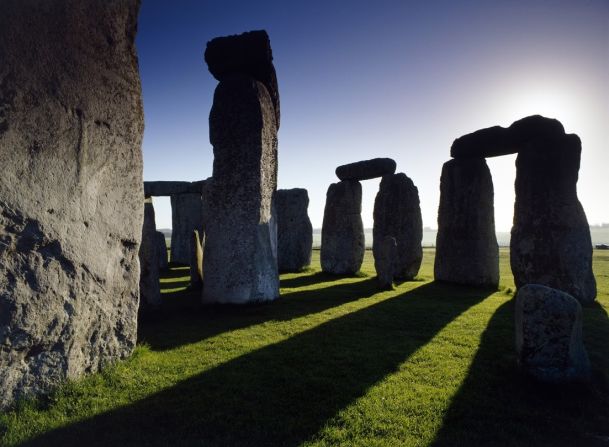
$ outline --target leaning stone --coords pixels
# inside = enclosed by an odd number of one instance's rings
[[[361,216],[362,186],[358,181],[347,180],[331,184],[327,193],[322,227],[321,260],[321,267],[324,272],[340,275],[353,274],[359,271],[362,263],[365,251],[365,244],[363,224]]]
[[[135,346],[139,297],[138,285],[140,274],[138,254],[142,231],[143,205],[141,141],[144,124],[137,59],[134,43],[139,1],[127,0],[114,2],[71,0],[44,2],[36,0],[3,1],[0,17],[0,157],[2,164],[0,183],[0,348],[0,407],[7,407],[16,397],[44,392],[63,380],[76,377],[129,355]]]
[[[172,220],[171,253],[171,261],[180,264],[189,265],[190,259],[190,249],[192,234],[192,230],[197,230],[201,234],[203,231],[203,211],[202,196],[199,192],[198,193],[182,194],[171,196]]]
[[[197,230],[193,230],[191,239],[190,254],[190,270],[191,286],[194,288],[201,288],[203,281],[203,250],[205,235],[201,239]]]
[[[280,123],[280,101],[276,73],[273,63],[272,51],[268,34],[263,29],[240,34],[215,38],[208,42],[204,57],[210,72],[218,81],[222,81],[235,74],[240,74],[248,76],[264,84],[270,96],[274,109],[277,129]]]
[[[442,170],[440,186],[440,203],[438,215],[438,226],[434,272],[436,280],[459,284],[486,287],[497,287],[499,282],[499,254],[494,221],[494,194],[491,174],[484,159],[454,159],[445,163]]]
[[[592,244],[590,230],[584,210],[577,196],[577,184],[581,150],[581,140],[575,135],[557,134],[549,138],[540,131],[540,137],[530,140],[526,149],[517,154],[516,165],[514,223],[511,234],[510,251],[511,266],[516,286],[532,283],[541,284],[567,292],[584,304],[592,303],[596,296],[596,284],[592,268]]]
[[[381,240],[376,242],[376,249],[374,252],[374,263],[378,281],[379,288],[384,290],[393,288],[393,281],[395,276],[398,253],[398,248],[396,238],[389,236],[384,236]]]
[[[216,89],[210,117],[210,140],[214,149],[213,178],[205,190],[205,208],[208,212],[205,229],[203,302],[241,303],[272,300],[279,296],[279,281],[277,261],[277,225],[273,215],[272,198],[276,188],[277,158],[277,129],[272,101],[267,90],[262,83],[245,76],[232,76],[221,81]]]
[[[156,241],[156,245],[159,268],[161,270],[166,270],[168,267],[168,257],[166,241],[165,235],[161,231],[156,231],[156,235],[155,239]]]
[[[340,180],[365,180],[384,176],[395,173],[396,167],[395,161],[389,158],[374,158],[376,159],[366,160],[344,165],[337,167],[335,173]]]
[[[516,296],[515,318],[516,324],[516,347],[518,364],[523,372],[545,382],[556,383],[585,380],[590,378],[590,365],[587,353],[583,345],[582,330],[582,311],[579,302],[568,294],[542,285],[528,284],[519,289]]]
[[[383,176],[374,204],[373,251],[375,259],[383,249],[378,244],[384,242],[385,238],[390,236],[395,238],[397,243],[397,257],[395,261],[395,278],[402,280],[411,280],[417,275],[422,261],[422,244],[423,228],[418,191],[412,180],[403,173]]]
[[[293,188],[295,189],[277,190],[275,194],[275,206],[278,230],[278,263],[279,271],[290,272],[296,272],[300,271],[311,263],[312,249],[312,225],[307,212],[309,201],[307,189]]]
[[[160,306],[161,302],[159,268],[160,262],[159,260],[158,239],[155,222],[155,213],[151,199],[147,199],[144,205],[144,216],[142,232],[142,240],[139,251],[140,271],[140,306],[144,308],[154,308]]]

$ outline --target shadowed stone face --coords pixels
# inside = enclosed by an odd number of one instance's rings
[[[140,276],[140,303],[141,307],[145,307],[152,308],[160,306],[161,300],[159,278],[159,256],[157,234],[155,222],[155,213],[151,199],[147,199],[144,205],[144,219],[142,231],[142,239],[139,252],[140,267],[141,271]]]
[[[190,193],[188,194],[180,194],[171,196],[172,218],[171,259],[172,262],[189,265],[190,261],[190,248],[192,236],[192,231],[197,230],[201,235],[203,231],[203,210],[202,195],[199,193]]]
[[[347,180],[336,183],[330,185],[327,194],[322,227],[321,266],[323,271],[334,274],[353,274],[359,271],[362,263],[365,251],[365,243],[363,225],[361,214],[362,188],[360,182]]]
[[[130,0],[98,1],[68,0],[48,1],[20,0],[3,2],[0,18],[0,158],[2,169],[0,180],[0,404],[4,406],[20,395],[45,391],[61,380],[99,369],[101,365],[129,355],[135,345],[140,273],[138,253],[142,231],[143,205],[141,140],[143,129],[141,93],[134,39],[139,2]]]
[[[203,281],[203,249],[205,236],[200,237],[197,230],[193,230],[191,238],[190,255],[190,269],[191,287],[196,288],[201,288]]]
[[[526,373],[542,381],[554,383],[588,379],[590,375],[590,366],[588,356],[583,344],[582,329],[582,313],[580,303],[570,295],[555,289],[535,284],[529,284],[520,288],[516,296],[515,318],[516,334],[516,346],[518,365]]]
[[[309,201],[307,190],[296,188],[287,190],[277,190],[275,196],[275,206],[278,229],[278,265],[280,271],[291,272],[299,271],[311,264],[312,246],[312,226],[307,212]]]
[[[494,222],[494,198],[493,185],[490,172],[484,159],[454,159],[445,163],[442,170],[440,190],[441,192],[438,216],[438,227],[434,273],[436,280],[467,285],[496,287],[499,282],[499,255]]]
[[[166,241],[165,236],[162,232],[156,231],[155,237],[157,254],[159,262],[158,263],[160,270],[164,270],[168,268],[168,257]]]
[[[421,244],[423,232],[422,221],[418,191],[412,180],[403,173],[383,176],[374,204],[373,251],[375,259],[380,256],[381,244],[387,236],[395,238],[397,245],[394,273],[395,278],[403,280],[413,279],[418,273],[422,260],[422,248]]]
[[[396,268],[398,249],[396,239],[390,236],[384,236],[381,240],[376,242],[376,249],[374,253],[374,262],[378,284],[380,289],[392,289]]]

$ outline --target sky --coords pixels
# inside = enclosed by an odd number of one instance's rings
[[[591,225],[609,221],[609,0],[419,1],[324,1],[142,0],[137,39],[145,115],[144,152],[144,180],[199,180],[212,176],[213,153],[209,140],[208,118],[217,81],[211,76],[203,59],[206,43],[213,38],[263,28],[270,36],[281,99],[278,188],[304,187],[310,194],[309,216],[315,228],[321,228],[327,187],[338,180],[334,172],[338,165],[378,157],[391,157],[397,162],[397,172],[405,172],[418,187],[424,226],[436,228],[441,165],[450,159],[450,146],[457,137],[493,125],[507,126],[518,119],[535,113],[561,120],[568,133],[577,133],[583,141],[578,193]],[[513,216],[515,155],[488,159],[495,188],[495,218],[497,231],[510,231]],[[372,212],[379,179],[363,182],[362,216],[365,227],[372,227]],[[154,198],[157,228],[171,228],[171,212],[168,198]]]

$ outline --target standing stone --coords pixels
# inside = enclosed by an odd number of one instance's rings
[[[275,206],[278,230],[278,261],[279,271],[290,272],[297,272],[310,265],[312,253],[312,225],[307,212],[309,201],[307,190],[296,188],[287,190],[277,190],[275,196]]]
[[[175,263],[189,265],[190,259],[190,248],[193,230],[197,230],[201,235],[203,231],[203,210],[202,197],[200,193],[190,193],[186,194],[171,195],[172,219],[171,256],[171,261]]]
[[[159,267],[160,262],[159,258],[157,234],[155,220],[155,214],[153,204],[150,198],[144,202],[144,218],[142,230],[142,238],[139,251],[140,269],[140,306],[143,308],[156,308],[161,304]]]
[[[156,247],[158,260],[159,270],[166,270],[168,267],[168,257],[166,241],[165,235],[160,231],[156,231],[155,235]]]
[[[395,278],[403,280],[411,280],[417,275],[422,261],[422,238],[423,234],[422,221],[418,191],[412,180],[403,173],[383,176],[374,204],[373,253],[376,261],[377,256],[381,256],[384,249],[381,245],[385,243],[385,237],[395,237],[397,244],[397,257],[395,261]]]
[[[277,226],[272,207],[272,199],[276,189],[277,163],[277,129],[273,104],[265,85],[246,75],[234,75],[221,81],[216,89],[210,117],[210,140],[214,149],[213,177],[205,189],[206,204],[209,214],[206,218],[206,241],[204,251],[204,273],[203,302],[240,303],[273,300],[279,296],[279,281],[277,259]]]
[[[582,330],[582,312],[580,303],[569,294],[541,285],[529,284],[520,288],[516,296],[515,318],[516,326],[516,347],[518,364],[522,371],[542,381],[555,383],[589,379],[590,374],[590,365],[587,353],[583,345]]]
[[[361,216],[362,188],[361,182],[348,180],[331,184],[327,193],[322,229],[321,258],[321,267],[324,272],[340,275],[353,274],[359,271],[362,263],[365,251],[365,244],[363,224]]]
[[[196,288],[200,288],[203,283],[203,248],[205,236],[200,238],[197,230],[193,230],[191,239],[190,254],[190,269],[191,287]]]
[[[141,139],[144,125],[138,65],[134,43],[139,2],[134,0],[108,1],[60,0],[54,1],[16,0],[3,2],[0,18],[0,157],[2,168],[0,189],[0,407],[4,407],[19,396],[44,392],[66,378],[73,378],[129,355],[135,346],[139,296],[138,285],[140,273],[138,254],[142,230],[143,203]]]
[[[374,255],[375,270],[376,270],[379,288],[384,289],[393,289],[393,281],[395,276],[398,253],[398,247],[396,239],[390,236],[384,236],[381,240],[376,242],[376,248]]]
[[[389,158],[376,158],[374,159],[361,161],[340,166],[336,168],[335,173],[340,180],[366,180],[384,176],[394,174],[396,169],[396,162]]]
[[[517,170],[515,183],[516,197],[514,212],[514,223],[511,234],[510,251],[511,266],[517,288],[529,283],[541,284],[567,292],[584,304],[592,303],[596,296],[596,284],[592,269],[592,245],[589,226],[582,206],[577,197],[577,184],[581,150],[581,143],[576,134],[567,135],[561,132],[549,135],[540,131],[539,137],[531,131],[530,139],[524,144],[516,159]]]
[[[438,227],[434,273],[436,280],[459,284],[486,287],[497,287],[499,282],[499,255],[494,222],[494,193],[491,175],[485,160],[471,158],[469,159],[456,159],[446,162],[442,168],[440,191],[440,203],[438,215]]]

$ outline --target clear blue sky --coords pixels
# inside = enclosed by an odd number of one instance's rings
[[[202,58],[206,43],[214,37],[265,28],[271,39],[281,98],[281,127],[279,133],[279,188],[304,187],[310,192],[309,214],[315,228],[321,227],[327,186],[337,180],[333,170],[340,164],[376,157],[389,157],[418,185],[424,225],[436,228],[440,172],[455,138],[475,130],[497,124],[506,126],[522,116],[538,113],[561,120],[568,131],[577,133],[584,141],[578,191],[590,223],[609,222],[609,0],[419,1],[271,1],[143,0],[137,40],[142,81],[146,127],[143,146],[145,180],[197,180],[211,176],[213,155],[208,136],[208,117],[217,81],[210,75]],[[488,160],[494,179],[497,230],[510,230],[513,206],[514,156]],[[379,181],[364,181],[363,217],[365,226],[372,227],[372,208]],[[158,228],[171,228],[169,199],[155,199]]]

